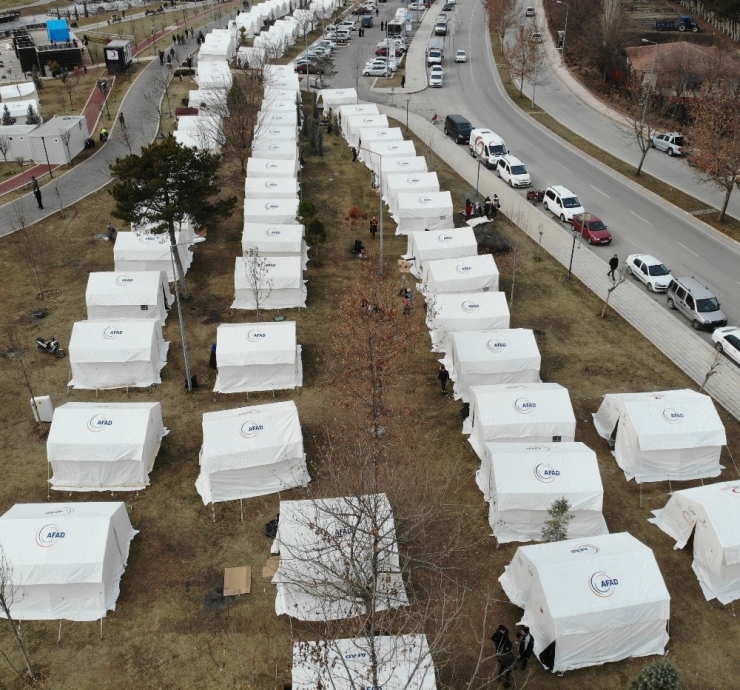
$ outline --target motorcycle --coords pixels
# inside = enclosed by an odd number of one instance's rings
[[[544,198],[544,190],[528,190],[526,194],[526,198],[534,204],[541,203]]]
[[[41,352],[48,354],[54,355],[59,358],[64,358],[66,355],[66,350],[60,347],[58,340],[52,335],[48,341],[40,337],[36,338],[37,349]]]

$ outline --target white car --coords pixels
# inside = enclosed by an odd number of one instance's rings
[[[433,88],[441,88],[443,85],[443,76],[442,72],[431,72],[429,79],[429,86]]]
[[[350,20],[343,20],[338,25],[338,30],[344,29],[348,29],[354,32],[357,28],[357,22]]]
[[[532,6],[527,6],[525,12],[525,16],[528,17],[534,17],[535,15],[535,8]]]
[[[329,50],[331,52],[336,48],[336,44],[334,41],[327,39],[323,39],[317,43],[317,45]]]
[[[453,60],[457,63],[466,63],[467,61],[467,54],[465,50],[458,50],[455,55],[455,60]]]
[[[526,167],[519,159],[512,155],[508,154],[500,157],[496,168],[498,176],[511,187],[528,187],[531,183],[531,179]]]
[[[430,76],[437,74],[443,76],[443,69],[441,65],[433,65],[430,70]]]
[[[372,69],[377,67],[381,69],[385,72],[386,68],[391,73],[395,72],[398,68],[397,64],[393,62],[389,63],[377,61],[373,61],[366,64],[364,69],[367,70]]]
[[[366,65],[362,72],[363,76],[382,77],[388,76],[393,71],[385,65],[372,65],[368,66]]]
[[[724,353],[728,358],[732,359],[736,363],[740,365],[740,328],[732,326],[727,326],[715,329],[712,334],[712,338],[715,343],[715,349],[719,352]]]
[[[627,271],[647,286],[648,291],[657,292],[666,292],[672,278],[670,271],[656,258],[650,255],[638,254],[628,255],[626,261]]]

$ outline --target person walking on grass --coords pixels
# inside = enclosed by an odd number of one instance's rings
[[[32,176],[31,187],[32,185],[32,191],[35,198],[37,202],[39,209],[43,209],[42,198],[41,191],[38,182],[34,176]]]
[[[402,89],[405,88],[406,79],[405,78],[405,74],[403,74],[401,80],[401,87]]]
[[[440,365],[438,373],[438,379],[440,383],[443,394],[446,394],[446,389],[447,383],[449,379],[449,373],[446,369],[444,365]]]
[[[352,162],[356,162],[357,161],[358,153],[356,148],[354,147],[351,148],[352,154]]]
[[[615,253],[611,259],[609,260],[609,264],[610,270],[607,274],[608,278],[609,277],[614,281],[616,280],[615,271],[617,270],[619,263],[618,255]]]
[[[378,229],[378,223],[377,219],[374,215],[370,222],[370,232],[372,239],[374,239]]]
[[[491,638],[495,646],[496,652],[495,652],[499,667],[497,679],[504,682],[503,687],[507,688],[511,687],[511,674],[516,660],[512,651],[512,644],[508,635],[508,628],[501,624]]]
[[[518,648],[519,657],[518,655],[519,664],[518,668],[522,671],[526,669],[529,660],[532,655],[533,651],[534,640],[531,634],[528,626],[523,626],[523,630],[517,633],[517,637],[519,641]]]

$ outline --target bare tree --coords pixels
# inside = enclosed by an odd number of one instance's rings
[[[29,368],[26,363],[25,356],[14,329],[9,325],[5,327],[6,343],[6,357],[17,369],[21,375],[30,396],[31,403],[35,414],[35,418],[40,428],[41,424],[40,416],[30,379],[28,372]]]
[[[244,255],[245,276],[254,300],[257,320],[260,321],[260,306],[266,302],[272,292],[274,281],[269,277],[269,273],[272,267],[272,262],[266,257],[259,255],[259,249],[256,247],[248,250]]]
[[[488,17],[489,25],[493,27],[499,39],[501,45],[503,48],[506,33],[511,28],[521,21],[521,7],[516,0],[482,0],[484,6]]]
[[[10,627],[15,641],[21,654],[29,676],[33,682],[37,679],[26,646],[25,641],[20,631],[20,625],[12,618],[11,609],[19,588],[13,581],[13,567],[0,543],[0,608]],[[5,659],[22,681],[26,679],[12,665],[7,656],[3,653]]]
[[[10,151],[11,147],[11,142],[10,138],[6,135],[0,135],[0,154],[2,154],[5,163],[8,163],[7,155]]]
[[[64,89],[67,94],[69,99],[70,109],[74,108],[73,107],[73,95],[76,87],[76,83],[73,79],[67,78],[64,83]]]
[[[535,94],[537,86],[541,86],[547,84],[549,80],[548,63],[544,45],[541,41],[533,40],[532,43],[530,69],[527,77],[532,87],[532,91],[531,104],[533,109],[535,106]],[[536,22],[534,25],[536,31],[541,31]]]
[[[720,367],[724,362],[724,358],[722,353],[721,344],[717,343],[717,350],[714,359],[707,372],[703,380],[698,393],[702,393],[710,378],[717,373]]]
[[[624,49],[632,44],[635,30],[624,0],[602,0],[599,12],[590,11],[588,17],[584,19],[585,33],[594,39],[586,42],[581,42],[581,46],[591,53],[602,74],[602,78],[606,81],[609,71],[624,66]]]
[[[21,205],[15,204],[11,212],[12,216],[11,221],[13,232],[11,236],[14,245],[21,259],[26,262],[31,269],[35,279],[38,291],[37,296],[43,300],[44,292],[40,280],[40,262],[41,250],[35,230],[29,226],[25,213]]]
[[[611,295],[619,286],[625,282],[627,275],[625,267],[622,267],[617,275],[616,281],[615,279],[612,285],[607,289],[607,293],[602,311],[600,315],[603,318],[605,314]]]
[[[364,59],[360,44],[358,43],[352,46],[350,55],[349,56],[349,65],[354,76],[355,86],[355,90],[359,92],[359,82],[364,64]]]
[[[19,166],[21,170],[22,174],[24,170],[25,159],[24,155],[20,154],[20,155],[15,155],[14,160]]]
[[[508,61],[511,73],[514,78],[519,81],[520,90],[519,93],[520,98],[523,94],[524,83],[529,77],[532,70],[533,44],[534,45],[530,31],[522,23],[517,27],[516,38],[514,42],[504,48],[507,61]]]
[[[71,131],[67,130],[59,130],[58,134],[64,145],[67,152],[70,164],[72,162],[72,158],[70,148],[69,146],[71,138]]]
[[[520,269],[524,262],[524,255],[520,241],[515,240],[511,242],[510,260],[512,271],[512,278],[510,300],[510,304],[513,304],[514,298],[515,283],[517,275],[517,271]]]

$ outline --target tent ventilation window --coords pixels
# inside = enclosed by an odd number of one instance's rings
[[[560,436],[553,436],[552,438],[552,442],[560,442],[562,441],[562,437]]]

